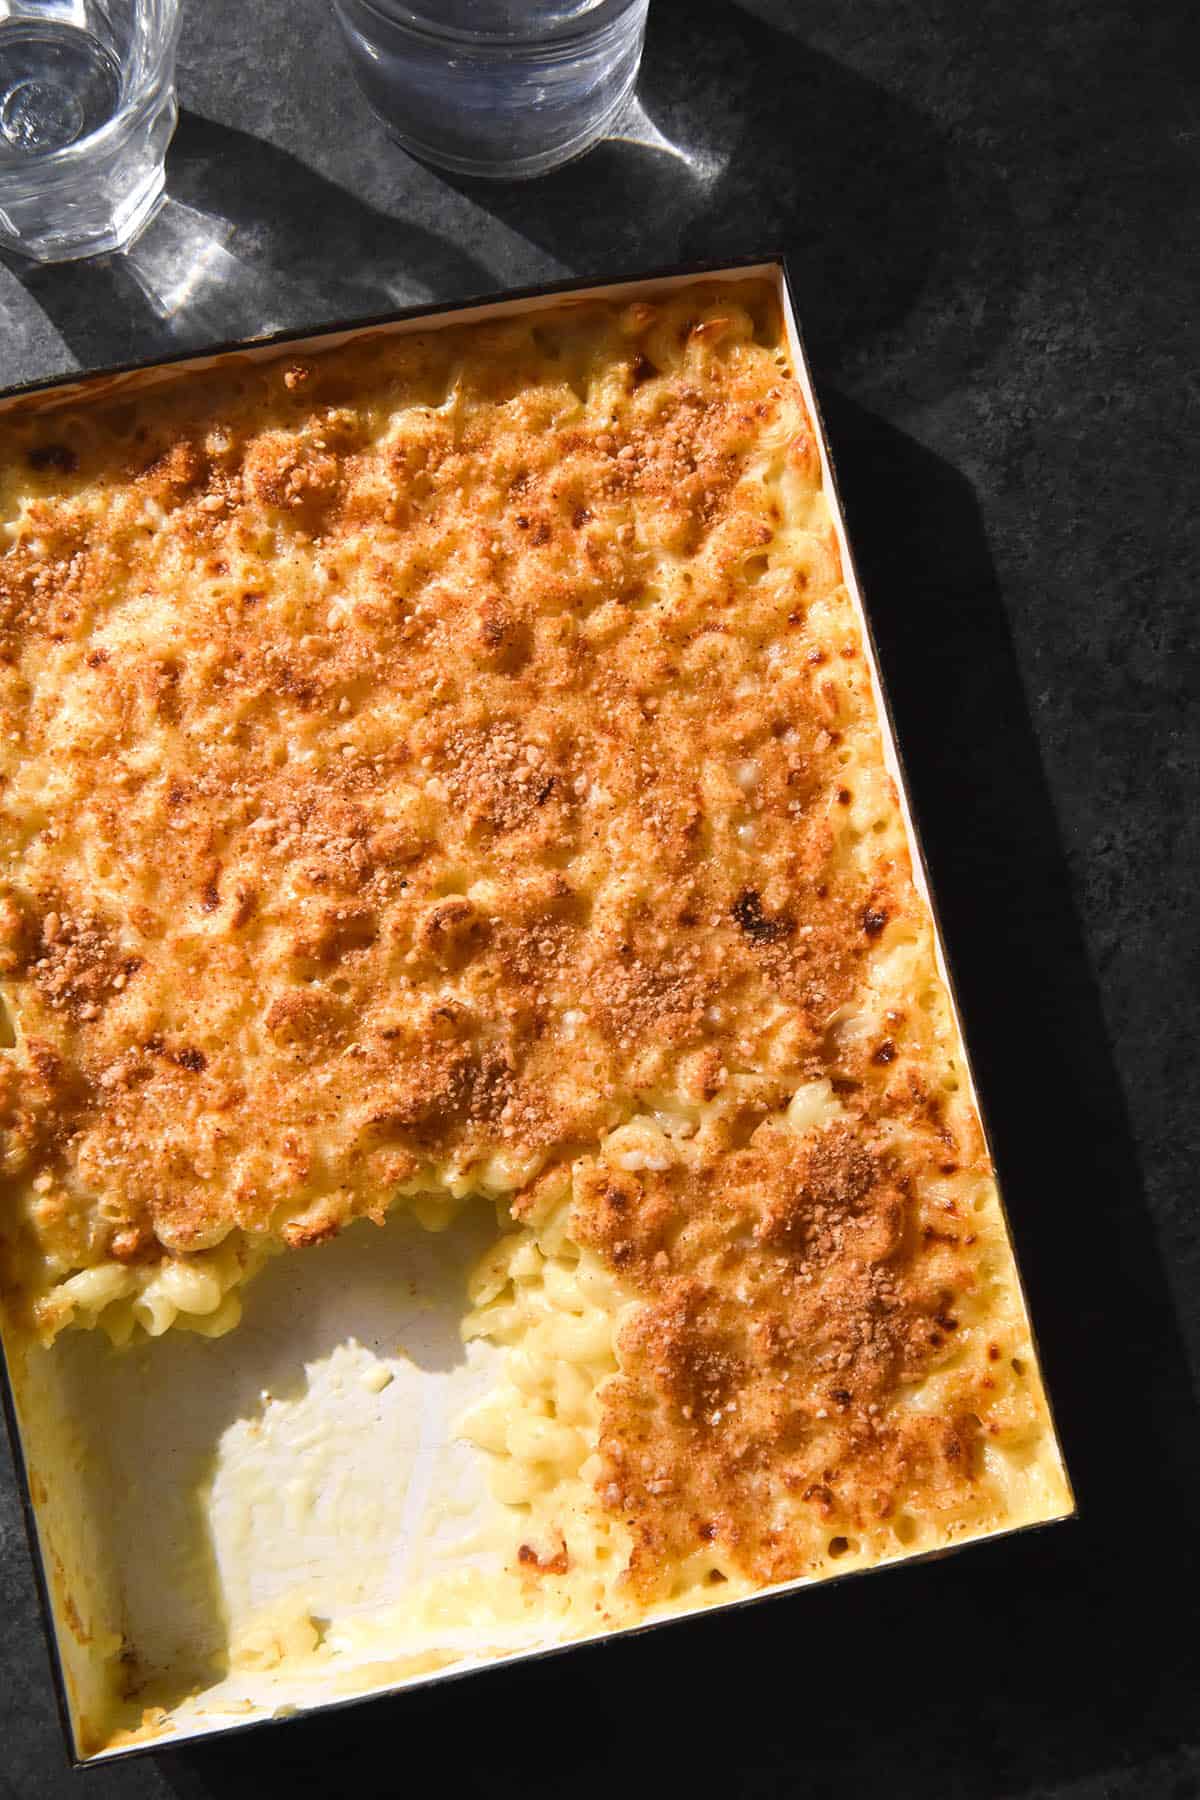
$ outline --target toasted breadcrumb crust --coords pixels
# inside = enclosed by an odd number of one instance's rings
[[[221,1243],[312,1245],[419,1192],[507,1194],[521,1219],[547,1166],[575,1166],[574,1231],[616,1271],[633,1305],[605,1399],[598,1500],[633,1531],[632,1583],[650,1595],[669,1564],[711,1544],[760,1582],[797,1574],[912,1506],[964,1530],[1006,1490],[1052,1441],[1010,1253],[882,746],[872,683],[823,490],[820,456],[769,287],[741,281],[622,306],[565,303],[515,320],[379,338],[320,355],[219,368],[146,392],[5,423],[0,451],[0,965],[13,1042],[0,1056],[9,1299],[49,1333],[61,1322],[60,1285],[79,1269],[187,1264]],[[637,1119],[654,1121],[668,1158],[606,1147]]]

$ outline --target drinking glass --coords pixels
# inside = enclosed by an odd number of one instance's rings
[[[180,19],[179,0],[0,0],[0,246],[44,262],[61,261],[126,248],[157,210],[164,194],[164,154],[178,119],[173,77]]]
[[[536,176],[581,153],[602,136],[633,90],[641,56],[649,0],[358,0],[332,0],[354,69],[369,103],[401,146],[423,160],[463,174],[497,177]]]

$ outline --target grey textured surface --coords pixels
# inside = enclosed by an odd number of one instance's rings
[[[392,1795],[431,1775],[455,1794],[650,1792],[1194,1800],[1200,1793],[1200,1670],[1196,1653],[1200,1247],[1195,1196],[1198,1126],[1192,1015],[1200,965],[1192,897],[1200,867],[1196,524],[1185,495],[1195,457],[1195,388],[1185,349],[1195,314],[1196,121],[1183,83],[1196,33],[1182,1],[1052,0],[1045,7],[866,0],[827,9],[654,0],[639,119],[579,164],[526,188],[444,180],[393,150],[353,90],[320,0],[190,0],[182,61],[184,119],[170,158],[171,208],[127,262],[31,273],[0,265],[0,384],[262,330],[557,277],[759,249],[787,250],[839,464],[1081,1508],[1080,1523],[923,1567],[210,1747],[77,1777],[65,1770],[21,1527],[5,1460],[0,1487],[0,1795],[37,1800],[84,1790],[96,1796]]]

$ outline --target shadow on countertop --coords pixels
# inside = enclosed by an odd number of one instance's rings
[[[696,1793],[849,1795],[939,1793],[982,1800],[1138,1767],[1164,1748],[1198,1741],[1196,1648],[1162,1624],[1167,1612],[1190,1621],[1200,1598],[1198,1550],[1182,1523],[1200,1514],[1200,1438],[1182,1345],[1142,1191],[1134,1147],[974,491],[954,469],[857,406],[833,396],[826,409],[850,526],[879,641],[1046,1366],[1081,1511],[1078,1521],[978,1547],[941,1561],[820,1588],[534,1665],[508,1668],[226,1744],[164,1755],[158,1767],[179,1800],[247,1800],[262,1793],[392,1795],[410,1770],[438,1769],[451,1790],[519,1797],[664,1792]]]
[[[168,201],[128,253],[79,264],[36,266],[8,256],[2,259],[48,315],[84,369],[129,361],[148,361],[177,351],[376,314],[426,301],[480,293],[495,285],[482,265],[467,252],[426,228],[379,212],[276,145],[184,110],[167,161]]]
[[[701,29],[689,0],[653,0],[636,103],[606,140],[581,159],[534,182],[499,182],[444,176],[483,209],[581,274],[775,252],[786,252],[806,340],[816,367],[853,387],[869,403],[926,401],[954,388],[1004,341],[1024,275],[1010,197],[991,167],[910,103],[792,35],[726,2],[705,7]],[[919,329],[908,317],[921,308]]]
[[[810,352],[821,371],[852,385],[869,404],[926,402],[955,387],[1004,340],[1023,277],[1017,232],[1005,187],[977,155],[906,101],[758,17],[719,0],[704,10],[702,30],[686,0],[654,0],[637,100],[607,139],[583,158],[534,182],[491,182],[441,175],[440,180],[568,272],[599,277],[672,263],[786,251]],[[86,368],[387,311],[394,307],[493,292],[498,280],[464,244],[374,207],[287,150],[186,110],[168,156],[168,205],[130,252],[86,265],[34,266],[2,257]],[[365,109],[343,61],[329,76],[342,85],[365,167],[406,163]]]

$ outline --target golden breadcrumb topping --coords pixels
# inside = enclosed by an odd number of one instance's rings
[[[517,1221],[533,1211],[543,1170],[574,1166],[574,1233],[616,1272],[631,1306],[604,1401],[598,1499],[633,1530],[632,1578],[649,1592],[658,1566],[715,1543],[760,1581],[788,1575],[917,1499],[951,1522],[974,1516],[994,1437],[1014,1456],[1049,1431],[1009,1249],[882,746],[870,674],[826,501],[819,453],[768,286],[743,280],[622,307],[566,302],[510,321],[386,336],[330,352],[209,370],[153,390],[6,422],[0,452],[0,961],[10,1026],[0,1077],[10,1281],[47,1336],[64,1320],[79,1271],[127,1271],[104,1295],[125,1296],[162,1262],[184,1273],[218,1246],[242,1264],[268,1241],[309,1246],[409,1195],[509,1195]]]

